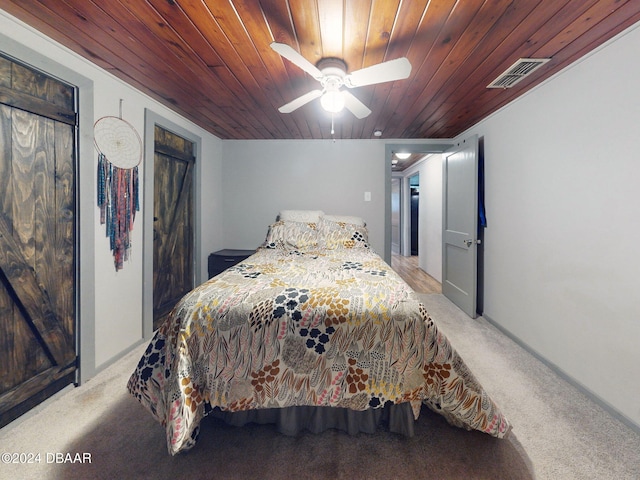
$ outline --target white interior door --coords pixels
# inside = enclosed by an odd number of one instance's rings
[[[443,267],[442,293],[472,318],[476,318],[477,286],[477,261],[478,231],[477,227],[478,197],[478,136],[473,136],[459,143],[443,154]]]

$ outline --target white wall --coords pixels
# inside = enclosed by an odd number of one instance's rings
[[[635,59],[640,48],[640,29],[637,25],[611,43],[463,134],[460,138],[475,134],[484,137],[486,174],[486,202],[488,226],[485,232],[485,315],[515,336],[635,424],[640,425],[640,259],[638,247],[640,235],[640,156],[638,147],[640,108],[640,65]]]
[[[220,163],[221,141],[142,93],[128,86],[105,71],[63,47],[6,13],[0,9],[0,31],[5,37],[0,46],[0,50],[71,83],[79,76],[91,87],[82,87],[79,93],[81,108],[91,103],[93,118],[85,118],[81,109],[80,182],[81,199],[80,210],[80,252],[93,252],[93,257],[82,259],[80,282],[83,294],[92,293],[94,298],[81,304],[81,364],[84,380],[106,365],[142,340],[142,305],[143,211],[138,213],[132,234],[131,260],[116,274],[104,226],[99,224],[98,210],[95,203],[97,155],[93,149],[91,128],[96,120],[104,116],[118,116],[121,98],[123,103],[122,115],[143,137],[145,109],[149,109],[202,138],[202,177],[208,183],[206,204],[202,206],[201,213],[209,223],[222,224],[221,212]],[[221,248],[222,235],[210,232],[198,241],[208,250]],[[140,167],[140,175],[144,177],[144,165],[153,158],[144,160]],[[147,208],[141,198],[141,209]],[[143,188],[153,188],[150,182]],[[90,338],[82,337],[90,331]]]
[[[203,155],[200,173],[200,235],[201,273],[200,283],[208,279],[208,254],[224,248],[224,233],[222,228],[224,215],[223,188],[224,182],[222,170],[223,148],[223,142],[216,137],[210,136],[203,138]]]
[[[224,232],[224,248],[254,249],[264,241],[268,225],[274,222],[279,211],[285,209],[319,209],[328,214],[341,214],[361,216],[366,221],[372,248],[382,256],[384,251],[385,207],[385,144],[380,140],[270,140],[232,141],[223,141],[223,191],[225,211]],[[364,201],[364,192],[371,192],[371,201]]]
[[[419,267],[431,276],[440,282],[442,281],[442,185],[442,155],[431,155],[420,165],[420,186],[419,209],[420,214],[419,225]]]
[[[398,177],[392,177],[391,182],[391,231],[392,229],[391,238],[391,248],[392,254],[400,254],[401,222],[401,191],[402,193],[401,183],[402,179]]]

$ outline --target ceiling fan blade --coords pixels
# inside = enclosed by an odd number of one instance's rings
[[[342,91],[345,103],[345,107],[353,113],[357,118],[361,119],[366,117],[371,114],[371,110],[358,99],[348,91]]]
[[[345,84],[351,88],[404,79],[410,75],[412,66],[407,58],[403,57],[397,59],[381,63],[352,72],[345,79]]]
[[[308,73],[317,80],[322,79],[322,74],[320,70],[290,46],[286,44],[276,42],[272,42],[270,45],[273,50],[300,68]]]
[[[314,90],[307,93],[282,106],[278,110],[282,113],[290,113],[315,99],[320,97],[322,94],[322,90]]]

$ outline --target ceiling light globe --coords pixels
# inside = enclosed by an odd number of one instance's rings
[[[324,93],[320,99],[322,107],[327,111],[332,113],[336,113],[340,112],[344,108],[345,102],[341,91],[329,91]]]
[[[404,160],[410,157],[411,154],[410,153],[402,152],[396,152],[395,155],[398,158],[402,160]]]

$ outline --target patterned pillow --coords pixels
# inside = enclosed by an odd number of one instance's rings
[[[302,250],[316,249],[318,246],[318,239],[317,224],[312,222],[278,221],[270,226],[267,235],[264,246],[268,248],[278,248]]]
[[[368,232],[366,227],[364,226],[343,222],[335,222],[322,218],[319,224],[318,231],[320,242],[320,247],[325,249],[356,248],[369,248],[368,241]]]

